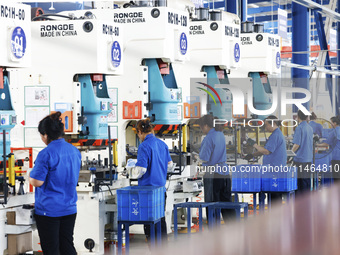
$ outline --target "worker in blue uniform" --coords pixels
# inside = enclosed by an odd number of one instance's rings
[[[264,126],[266,131],[271,132],[271,134],[263,147],[253,142],[252,145],[257,151],[252,154],[248,154],[245,159],[249,160],[256,156],[263,156],[263,165],[269,165],[273,167],[278,167],[279,169],[283,169],[287,162],[287,157],[286,144],[285,139],[279,127],[280,125],[280,121],[278,121],[277,117],[273,115],[269,115],[264,121]],[[272,201],[282,202],[282,193],[271,193],[271,197]]]
[[[311,166],[313,159],[313,130],[311,126],[307,122],[307,116],[300,109],[297,114],[297,119],[300,124],[296,127],[292,142],[293,144],[292,150],[296,155],[293,160],[294,160],[294,166],[297,167],[298,177],[298,189],[295,193],[298,195],[306,191],[311,191]]]
[[[313,111],[312,114],[310,117],[309,125],[311,126],[313,130],[313,134],[317,134],[319,138],[322,138],[322,132],[323,128],[321,124],[320,123],[316,123],[315,121],[317,118],[316,114]]]
[[[137,134],[142,143],[139,145],[138,150],[136,168],[140,170],[141,173],[138,180],[138,186],[159,186],[164,187],[164,192],[166,191],[165,187],[168,167],[171,168],[173,163],[169,151],[168,146],[161,140],[155,137],[153,129],[153,125],[151,124],[149,119],[139,120],[136,126]],[[164,216],[161,220],[161,233],[163,242],[167,240],[167,230],[165,218]],[[149,241],[150,239],[150,225],[144,225],[144,231],[146,236]],[[166,201],[166,194],[165,199]]]
[[[44,254],[56,255],[63,254],[73,255],[77,254],[73,241],[73,234],[77,212],[77,193],[76,188],[78,181],[81,164],[81,155],[78,149],[65,141],[62,137],[64,134],[64,125],[60,119],[61,113],[57,112],[43,118],[39,123],[38,128],[42,141],[48,146],[37,154],[34,167],[30,173],[29,182],[35,187],[35,218],[41,245]]]
[[[232,202],[231,191],[231,181],[228,169],[228,165],[226,164],[227,158],[225,137],[222,131],[223,126],[219,125],[215,125],[215,123],[213,115],[205,115],[198,120],[198,123],[203,133],[206,135],[201,144],[199,155],[200,160],[202,160],[205,173],[203,180],[204,182],[204,198],[205,202],[217,202],[221,201],[226,202]],[[222,209],[222,214],[224,221],[233,220],[236,216],[235,210]]]
[[[332,152],[331,169],[331,174],[334,181],[335,182],[336,182],[340,181],[340,120],[338,116],[333,116],[330,120],[334,129],[332,130],[334,131],[330,132],[328,137],[325,142],[317,145],[320,146],[329,145]],[[323,166],[320,167],[323,168]]]

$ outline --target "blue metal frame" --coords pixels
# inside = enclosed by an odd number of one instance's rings
[[[231,96],[228,96],[229,93],[225,90],[221,88],[216,88],[215,85],[220,84],[226,84],[230,83],[226,80],[228,79],[226,72],[225,75],[224,80],[222,83],[218,76],[216,71],[216,67],[214,66],[204,66],[203,69],[207,74],[207,84],[214,88],[217,93],[220,97],[221,99],[221,103],[220,103],[216,100],[217,104],[211,97],[209,97],[208,102],[208,112],[213,114],[214,116],[219,118],[220,119],[232,119],[232,111],[231,113],[232,103]]]
[[[269,80],[270,79],[267,79],[267,83],[263,83],[259,72],[250,72],[248,76],[252,78],[253,96],[253,103],[254,107],[258,110],[265,110],[269,109],[272,105],[270,94],[271,96],[272,92],[270,85]],[[267,116],[268,115],[258,115],[260,116],[256,116],[256,118],[264,120]]]
[[[321,50],[328,50],[328,44],[326,38],[322,17],[320,13],[315,10],[313,10],[314,15],[317,29],[320,47]],[[329,93],[330,97],[331,104],[333,105],[333,92],[332,75],[328,74],[326,74],[326,80]],[[330,57],[328,51],[326,56],[325,63],[325,68],[329,70],[332,70],[330,65],[331,65]],[[336,108],[336,115],[340,114],[339,113],[338,111],[339,106],[338,104],[337,95],[336,96],[336,102],[335,100]]]
[[[241,0],[241,11],[240,16],[241,22],[243,22],[247,21],[247,15],[248,11],[247,4],[247,0]]]
[[[226,4],[226,2],[225,1],[228,1],[226,0],[224,1],[216,2],[205,3],[204,6],[206,8],[212,9],[225,8]]]
[[[95,91],[94,86],[95,82],[92,82],[91,78],[89,74],[83,74],[78,76],[79,83],[81,84],[81,106],[84,111],[83,113],[87,118],[87,123],[82,126],[82,131],[85,133],[88,127],[90,133],[85,138],[92,139],[108,139],[108,124],[106,116],[111,112],[109,105],[112,101],[108,94],[108,93],[105,75],[103,81],[100,82],[101,86],[97,84],[97,88]]]
[[[223,0],[225,1],[221,1],[212,3],[212,2],[204,4],[205,9],[206,8],[213,9],[224,8],[225,11],[239,15],[240,18],[242,22],[247,20],[247,0]]]
[[[238,0],[225,0],[225,6],[226,6],[225,10],[230,13],[238,14],[238,3],[237,5]]]
[[[177,108],[179,101],[180,90],[177,85],[176,79],[171,64],[170,65],[169,74],[163,76],[160,71],[158,64],[157,59],[146,59],[145,64],[148,68],[148,75],[150,98],[150,103],[152,104],[152,108],[149,111],[149,115],[155,117],[154,124],[180,124],[180,120],[178,120],[177,112]]]
[[[292,52],[304,52],[309,51],[309,45],[310,41],[309,30],[310,23],[309,20],[308,9],[300,4],[293,2],[292,5]],[[292,68],[292,72],[293,86],[303,88],[309,90],[309,71],[295,68]],[[305,66],[309,66],[309,53],[303,54],[296,54],[292,53],[292,63],[301,65]],[[305,96],[299,93],[293,95],[294,98],[302,98]],[[310,103],[308,102],[303,105],[309,110]],[[297,108],[294,104],[293,112],[297,112]]]

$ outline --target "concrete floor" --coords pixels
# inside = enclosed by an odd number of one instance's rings
[[[132,255],[147,255],[152,254],[148,244],[146,241],[145,235],[141,234],[131,234],[130,237],[129,254]],[[172,234],[168,234],[168,244],[166,245],[173,245],[175,241],[173,232]],[[109,255],[118,254],[118,251],[116,247],[115,247],[109,251],[105,251],[107,252],[105,254]],[[126,254],[125,250],[125,246],[122,251],[122,254]],[[178,237],[180,238],[184,237],[184,234],[180,234],[183,235]],[[162,246],[163,249],[167,246]]]
[[[144,234],[130,234],[130,238],[129,253],[131,255],[139,255],[160,254],[156,251],[152,253],[147,242]],[[186,227],[178,230],[178,236],[176,241],[173,233],[168,234],[168,240],[167,245],[162,244],[161,251],[165,251],[166,247],[175,247],[179,242],[183,243],[189,236],[187,233]],[[191,228],[191,233],[192,237],[201,235],[194,229],[198,229],[198,225],[195,224],[195,226]],[[203,233],[208,232],[208,227],[205,220],[203,220]],[[118,254],[117,248],[114,248],[113,251],[104,254]],[[126,254],[125,249],[124,247],[123,250],[122,254]],[[195,219],[192,220],[195,222]]]
[[[130,248],[129,255],[139,255],[158,254],[156,253],[152,253],[149,247],[144,234],[142,234],[143,230],[142,225],[135,225],[130,227],[130,231],[139,234],[130,234],[130,241],[129,250]],[[186,228],[181,228],[183,229],[179,229],[178,239],[176,241],[173,233],[168,234],[168,246],[173,247],[177,246],[178,242],[184,242],[188,236],[186,232]],[[194,224],[194,227],[191,228],[192,236],[199,236],[199,233],[194,230],[198,229],[198,225]],[[251,204],[250,205],[248,214],[248,218],[254,218],[254,212]],[[205,217],[203,223],[203,233],[208,232],[208,228]],[[118,254],[118,251],[116,247],[112,247],[114,248],[104,254]],[[248,202],[252,203],[251,195],[246,194],[245,198],[251,200]],[[245,221],[244,220],[243,215],[243,211],[241,214],[241,222]],[[257,215],[260,215],[259,208],[257,205]],[[196,223],[197,223],[197,219],[193,217],[193,223]],[[137,226],[138,228],[131,231],[131,227],[132,228]],[[265,208],[265,213],[268,213],[267,206]],[[124,247],[122,254],[126,254]],[[165,248],[162,244],[162,248],[163,252]],[[231,223],[235,222],[229,222],[228,225]]]

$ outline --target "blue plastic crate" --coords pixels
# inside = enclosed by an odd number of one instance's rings
[[[295,180],[291,180],[292,190],[297,190],[298,189],[297,180],[298,176],[297,178],[298,172],[297,174],[297,169],[298,168],[294,167],[295,169],[294,170],[296,174],[295,176],[296,176]]]
[[[144,186],[130,186],[117,190],[118,217],[118,221],[153,221],[165,216],[164,215],[164,187]]]
[[[261,165],[239,165],[232,168],[232,192],[257,192],[261,191]]]
[[[263,169],[262,176],[262,184],[261,182],[262,187],[262,191],[267,192],[283,192],[292,191],[297,189],[297,171],[296,167],[292,167],[288,166],[287,167],[280,169],[274,169],[268,170]]]

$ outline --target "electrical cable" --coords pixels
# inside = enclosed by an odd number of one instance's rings
[[[110,187],[108,184],[105,184],[105,186],[107,186],[112,197],[113,196],[114,196]]]
[[[112,191],[109,185],[104,183],[105,182],[101,181],[97,184],[100,185],[107,186],[109,191],[111,195],[112,197],[113,195]],[[99,185],[100,192],[101,190],[102,194],[104,192]]]
[[[48,18],[49,16],[56,17],[66,18],[70,20],[73,20],[74,18],[69,16],[58,14],[44,14],[37,16],[32,19],[32,21],[37,21],[35,20],[45,18],[47,19],[52,20],[54,19]]]
[[[42,19],[49,20],[54,20],[56,19],[46,17],[42,17]],[[31,21],[36,21],[38,19],[33,19],[35,20],[31,19],[33,20]],[[39,15],[38,17],[40,17]]]
[[[103,192],[100,186],[99,185],[99,190],[102,196],[102,198],[99,198],[99,202],[102,202],[103,198]]]
[[[128,129],[128,127],[132,127],[133,128],[135,126],[130,124],[134,121],[129,121],[128,124],[127,124],[125,129]]]

